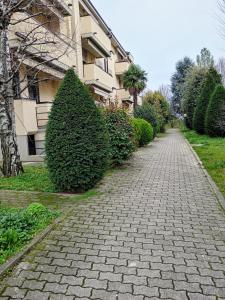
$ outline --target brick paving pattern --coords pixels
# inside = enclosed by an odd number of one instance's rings
[[[225,299],[225,218],[211,189],[209,184],[190,149],[179,132],[172,129],[167,136],[140,150],[126,167],[114,173],[106,178],[100,188],[103,194],[98,198],[73,206],[67,219],[25,258],[1,284],[0,299],[59,300],[83,299],[124,300],[172,299],[183,300],[214,300]]]

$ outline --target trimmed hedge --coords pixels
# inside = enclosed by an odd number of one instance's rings
[[[194,115],[193,120],[193,126],[197,133],[201,134],[205,134],[205,130],[206,114],[207,110],[212,94],[214,91],[217,84],[221,84],[222,79],[220,74],[213,68],[210,68],[206,75],[200,95],[197,100],[197,104]]]
[[[109,108],[103,111],[103,112],[109,136],[109,140],[110,148],[109,146],[110,161],[112,165],[121,165],[125,161],[129,159],[135,149],[133,141],[134,139],[134,131],[132,126],[130,117],[125,110],[116,108]]]
[[[132,121],[133,126],[135,131],[135,144],[140,147],[147,145],[153,140],[154,136],[154,134],[152,126],[148,122],[143,119],[138,118],[134,118]]]
[[[154,138],[160,131],[160,125],[157,118],[157,113],[153,107],[149,104],[144,104],[141,106],[136,107],[134,113],[134,117],[137,118],[143,119],[150,123],[152,125],[154,134]]]
[[[108,158],[108,136],[104,121],[91,96],[88,90],[71,68],[67,72],[55,98],[48,122],[46,134],[46,152],[47,164],[51,179],[57,191],[68,192],[75,192],[84,191],[94,187],[102,177],[107,168]]]
[[[210,136],[218,136],[225,137],[225,89],[222,85],[218,85],[215,90],[210,100],[206,115],[206,121],[205,125],[206,133]]]

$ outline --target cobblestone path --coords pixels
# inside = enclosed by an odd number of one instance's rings
[[[193,155],[180,133],[172,129],[167,136],[156,141],[148,147],[140,150],[127,167],[114,173],[106,178],[100,189],[103,193],[100,197],[74,206],[65,221],[55,230],[33,251],[28,255],[2,283],[1,299],[60,300],[67,299],[142,300],[152,299],[203,300],[214,300],[225,299],[225,218],[220,208],[207,180]]]

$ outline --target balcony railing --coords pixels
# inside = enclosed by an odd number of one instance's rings
[[[48,118],[51,111],[52,105],[52,103],[50,102],[42,102],[44,103],[37,104],[36,111],[37,127],[40,128],[45,128],[48,122]]]
[[[118,101],[119,99],[121,102],[125,102],[125,101],[133,103],[131,102],[133,102],[133,98],[130,94],[128,90],[127,92],[125,89],[118,89],[117,92]]]
[[[87,84],[90,84],[98,86],[103,89],[109,92],[112,92],[113,84],[113,77],[101,68],[95,64],[85,64],[84,67],[84,78]]]
[[[115,70],[117,76],[122,76],[124,73],[125,72],[127,71],[130,65],[131,64],[127,61],[118,61],[117,63],[116,61]]]

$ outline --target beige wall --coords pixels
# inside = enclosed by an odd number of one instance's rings
[[[17,135],[24,135],[36,133],[38,130],[37,126],[36,111],[36,101],[26,100],[15,100],[14,103],[15,114],[16,124],[16,129]]]

